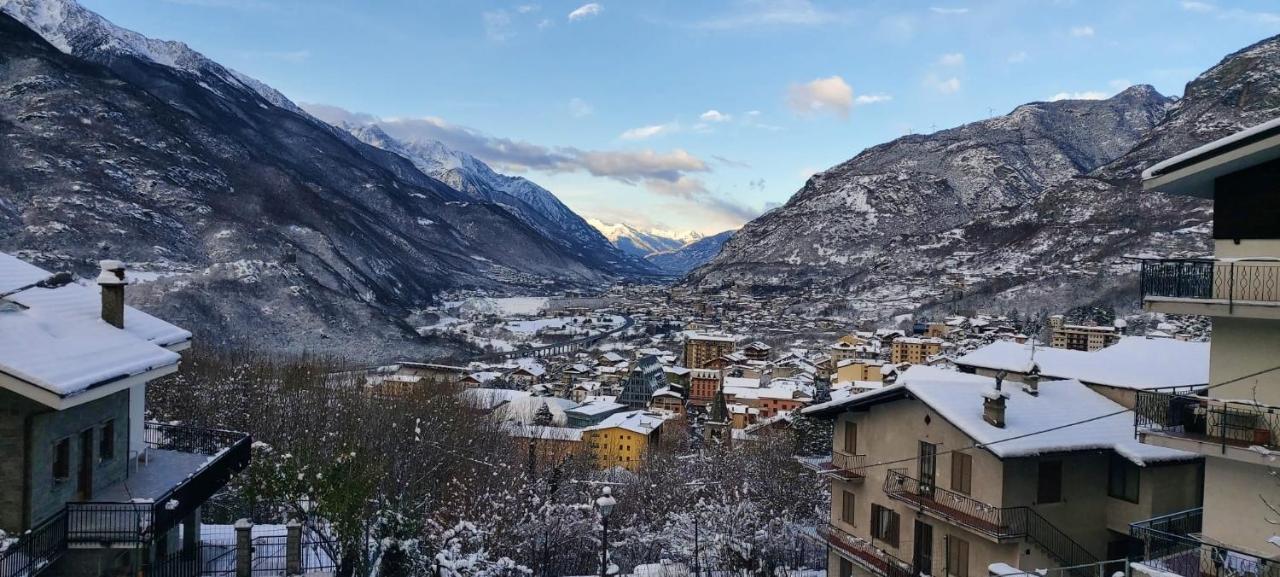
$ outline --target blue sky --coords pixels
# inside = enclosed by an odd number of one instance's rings
[[[822,2],[817,0],[602,0],[346,1],[314,0],[81,0],[116,24],[159,38],[180,40],[220,62],[265,81],[297,102],[320,104],[391,121],[403,133],[438,137],[512,173],[520,173],[544,185],[582,215],[608,221],[712,233],[732,227],[794,194],[809,175],[852,157],[864,148],[913,132],[927,132],[1007,112],[1020,103],[1062,97],[1106,97],[1130,84],[1149,83],[1165,94],[1180,95],[1185,83],[1232,51],[1280,32],[1280,5],[1270,1],[1105,0],[1015,0]]]

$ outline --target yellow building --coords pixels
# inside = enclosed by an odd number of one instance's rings
[[[896,365],[905,363],[912,364],[925,364],[930,358],[940,354],[944,340],[936,338],[903,337],[893,340],[891,347],[891,362]]]
[[[838,362],[833,381],[838,382],[867,381],[883,381],[882,371],[883,361],[864,359],[849,359]]]
[[[595,459],[597,467],[603,469],[619,466],[633,471],[638,467],[651,443],[657,443],[665,417],[654,413],[638,410],[619,413],[610,416],[600,423],[582,430],[582,440],[591,451]]]
[[[1064,324],[1064,318],[1061,314],[1049,317],[1049,324],[1051,332],[1050,347],[1093,352],[1117,343],[1121,337],[1120,333],[1113,326],[1093,326]]]

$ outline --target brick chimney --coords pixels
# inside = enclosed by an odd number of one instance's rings
[[[101,271],[96,281],[101,286],[101,318],[108,323],[118,328],[124,329],[124,290],[128,282],[125,276],[125,268],[123,262],[116,260],[104,260],[99,262]]]
[[[1039,391],[1038,386],[1040,379],[1040,371],[1038,364],[1034,364],[1029,372],[1024,376],[1024,385],[1023,390],[1027,393],[1033,396],[1038,396]]]
[[[983,420],[996,427],[1005,428],[1006,401],[1009,396],[1007,392],[1002,390],[1002,383],[1006,375],[1003,370],[995,376],[995,388],[982,391],[983,400]]]

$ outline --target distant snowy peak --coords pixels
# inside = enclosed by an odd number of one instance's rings
[[[684,275],[709,261],[718,255],[724,244],[731,238],[735,231],[732,230],[701,238],[675,250],[647,255],[646,259],[666,272],[673,275]]]
[[[99,62],[103,62],[115,56],[131,56],[196,76],[213,75],[232,85],[237,85],[257,94],[275,106],[301,114],[302,110],[281,93],[262,82],[236,71],[226,68],[195,51],[182,42],[153,39],[133,31],[115,25],[99,15],[81,6],[74,0],[0,0],[0,10],[27,26],[64,53]]]
[[[615,246],[627,253],[642,257],[677,250],[704,237],[695,231],[672,231],[654,228],[642,229],[623,223],[606,223],[597,219],[589,219],[588,223],[597,229]]]

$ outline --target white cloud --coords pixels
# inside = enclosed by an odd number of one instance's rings
[[[731,116],[714,109],[710,109],[700,115],[699,117],[702,121],[715,123],[724,122],[731,120]]]
[[[947,7],[931,6],[929,11],[939,14],[954,15],[967,14],[970,10],[965,7]]]
[[[651,179],[644,181],[645,187],[656,193],[671,196],[689,198],[708,192],[704,183],[698,178],[686,176],[682,176],[673,181],[658,179]]]
[[[839,75],[825,78],[819,78],[804,84],[794,84],[790,87],[788,95],[788,103],[792,110],[802,115],[807,115],[824,112],[832,112],[846,118],[853,105],[853,90]]]
[[[592,115],[594,111],[593,107],[583,99],[576,97],[570,99],[568,106],[571,115],[576,118],[581,118]]]
[[[695,23],[692,27],[710,30],[722,30],[762,26],[815,26],[847,20],[847,15],[826,10],[818,7],[808,0],[738,0],[734,12]]]
[[[436,117],[394,118],[380,118],[367,114],[353,113],[338,107],[316,104],[298,103],[313,116],[332,124],[376,124],[393,137],[407,141],[436,140],[451,148],[471,154],[500,170],[518,171],[537,170],[548,172],[583,172],[633,185],[656,180],[676,182],[690,173],[711,171],[709,165],[700,158],[680,149],[663,152],[651,150],[584,150],[573,147],[551,147],[508,138],[491,136],[470,128],[453,124]]]
[[[516,11],[522,14],[526,14],[538,11],[540,8],[540,6],[536,4],[525,4],[516,7]]]
[[[598,3],[592,2],[583,5],[575,9],[568,14],[568,21],[577,21],[596,16],[600,14],[603,10],[603,6]]]
[[[482,13],[482,17],[485,33],[488,38],[495,42],[502,42],[507,40],[514,35],[512,28],[512,19],[509,13],[504,10],[495,10]]]
[[[1128,79],[1114,79],[1108,82],[1108,86],[1116,93],[1123,91],[1134,84]]]
[[[1251,11],[1238,8],[1222,9],[1218,5],[1207,2],[1191,0],[1180,2],[1182,9],[1186,11],[1207,14],[1214,14],[1219,20],[1228,20],[1251,25],[1260,25],[1266,27],[1273,27],[1280,24],[1280,13],[1270,12]]]
[[[1048,99],[1049,101],[1072,100],[1101,100],[1109,97],[1108,93],[1101,91],[1090,91],[1068,92],[1063,91],[1053,95]]]
[[[1006,58],[1006,62],[1011,64],[1024,63],[1028,58],[1028,53],[1025,51],[1019,51],[1011,54]]]
[[[963,53],[957,53],[951,53],[943,54],[939,59],[938,64],[942,66],[962,66],[965,62],[965,57]]]
[[[1210,3],[1190,0],[1187,0],[1180,3],[1183,10],[1194,12],[1211,12],[1216,10],[1216,6]]]
[[[925,77],[925,85],[942,94],[953,94],[960,91],[962,84],[960,78],[953,76],[944,78],[931,74]]]
[[[621,134],[620,138],[624,140],[645,140],[663,134],[669,133],[678,130],[678,125],[674,123],[665,123],[663,124],[651,125],[628,129]]]
[[[853,102],[855,106],[887,102],[892,100],[892,96],[887,94],[879,93],[877,94],[868,94],[856,96]]]
[[[1072,27],[1069,31],[1070,35],[1074,37],[1091,37],[1095,35],[1094,27],[1087,25]]]

